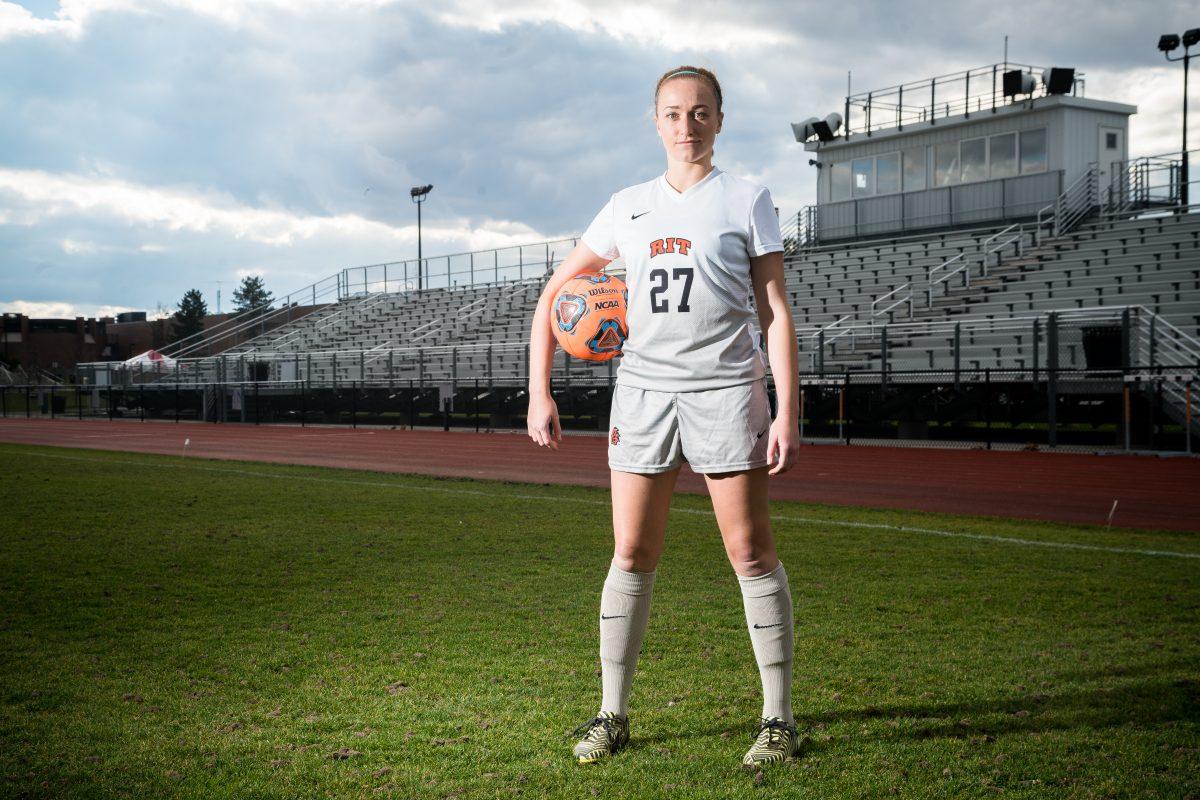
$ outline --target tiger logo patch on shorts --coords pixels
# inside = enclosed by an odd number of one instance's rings
[[[620,437],[619,430],[616,426],[613,426],[611,431],[610,438],[610,443],[613,445],[618,445],[620,441]]]

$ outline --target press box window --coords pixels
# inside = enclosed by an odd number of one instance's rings
[[[1016,133],[1001,134],[989,137],[990,159],[990,177],[995,178],[1003,178],[1017,175],[1016,142]]]
[[[850,165],[846,162],[840,163],[833,163],[830,168],[831,172],[831,201],[836,202],[850,199]]]
[[[1047,138],[1045,129],[1022,131],[1020,135],[1020,173],[1024,174],[1045,171],[1047,167]]]
[[[903,152],[903,191],[914,191],[926,189],[927,184],[926,165],[926,151],[924,146],[906,149]]]
[[[959,171],[958,163],[959,147],[958,142],[953,142],[935,145],[935,186],[945,186],[957,183]]]
[[[868,196],[874,193],[873,158],[866,158],[853,160],[851,164],[852,196],[857,197]]]
[[[961,176],[962,182],[967,182],[981,180],[987,178],[987,147],[986,138],[979,138],[962,140],[960,144]]]
[[[894,193],[900,191],[900,152],[877,156],[875,160],[876,182],[876,194],[882,194]]]

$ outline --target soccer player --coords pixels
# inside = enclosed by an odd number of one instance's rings
[[[535,444],[557,449],[562,440],[558,411],[549,390],[555,344],[551,329],[551,304],[564,282],[584,272],[599,272],[615,258],[624,257],[628,289],[627,334],[612,400],[608,452],[613,510],[614,555],[600,598],[602,697],[598,715],[583,726],[574,754],[580,763],[596,762],[618,751],[629,739],[628,703],[634,671],[643,639],[674,486],[683,460],[705,477],[725,549],[740,584],[750,638],[762,681],[763,707],[754,743],[741,762],[748,767],[788,759],[798,751],[798,738],[790,702],[794,615],[786,573],[776,554],[768,510],[768,477],[791,469],[798,455],[797,341],[786,296],[780,228],[768,189],[713,166],[714,142],[723,123],[721,88],[708,69],[683,65],[662,75],[655,89],[655,125],[666,154],[666,173],[613,194],[545,286],[532,321],[528,433]],[[751,290],[776,384],[778,411],[772,423],[767,393],[764,361],[752,330]]]

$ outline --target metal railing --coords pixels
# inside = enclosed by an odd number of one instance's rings
[[[955,275],[961,273],[963,274],[963,289],[969,288],[970,282],[969,264],[966,251],[964,251],[929,269],[926,277],[927,291],[927,306],[932,308],[934,287],[945,283],[947,287],[944,291],[948,291],[948,281]]]
[[[784,245],[784,252],[789,255],[814,247],[818,244],[817,217],[818,206],[810,205],[804,207],[797,212],[782,218],[781,227],[781,239]]]
[[[988,359],[996,367],[1002,366],[1006,359],[1030,361],[1043,356],[1046,345],[1044,333],[1047,320],[1053,316],[1059,325],[1078,328],[1095,323],[1119,325],[1126,311],[1137,330],[1149,336],[1155,332],[1149,327],[1151,319],[1158,318],[1160,324],[1166,322],[1144,306],[1106,306],[1042,311],[996,319],[933,320],[881,324],[870,322],[848,322],[849,315],[827,326],[797,329],[798,338],[809,345],[809,367],[818,371],[818,364],[832,365],[837,358],[837,352],[824,353],[811,347],[830,344],[832,337],[823,336],[836,325],[839,337],[850,336],[859,348],[876,351],[884,329],[891,340],[894,356],[905,359],[904,342],[921,339],[937,347],[937,362],[950,365],[963,359],[963,340],[956,347],[953,336],[965,336],[968,348],[988,336],[993,340],[978,345],[993,353]],[[1081,360],[1085,355],[1077,347],[1069,356],[1069,360]],[[1035,322],[1042,333],[1040,338],[1032,334]],[[861,353],[850,352],[844,356],[855,360]],[[981,361],[972,366],[983,367]]]
[[[1062,236],[1070,232],[1099,208],[1099,170],[1096,162],[1091,162],[1086,170],[1051,203],[1039,210],[1031,229],[1034,242],[1040,245],[1047,227],[1051,229],[1054,237]],[[1013,245],[1017,256],[1023,255],[1025,239],[1028,233],[1025,223],[1014,223],[982,241],[974,254],[965,250],[929,270],[926,277],[926,293],[927,307],[933,307],[935,286],[944,285],[943,294],[948,293],[950,279],[961,273],[963,277],[963,289],[970,289],[972,256],[979,255],[980,277],[987,277],[991,256],[996,255],[996,267],[1000,266],[1004,249]]]
[[[1024,223],[1015,223],[988,237],[970,249],[964,248],[956,255],[929,269],[926,276],[926,306],[932,308],[935,286],[944,285],[943,294],[948,293],[950,279],[961,273],[963,277],[963,289],[971,288],[971,263],[978,257],[981,278],[987,278],[991,256],[996,255],[996,267],[1000,266],[1004,249],[1014,245],[1014,254],[1018,256],[1024,254],[1024,242],[1029,233]],[[1036,227],[1033,234],[1036,239]]]
[[[579,244],[578,236],[528,244],[464,252],[432,257],[343,268],[339,276],[345,293],[363,293],[409,291],[417,287],[419,273],[424,289],[439,288],[469,287],[484,284],[513,282],[546,274],[554,269]]]
[[[1195,433],[1200,433],[1200,418],[1193,414],[1193,390],[1200,366],[1200,341],[1143,306],[1127,305],[1053,310],[999,319],[873,324],[846,324],[846,317],[832,324],[840,327],[836,338],[850,336],[850,350],[839,354],[825,334],[832,326],[798,331],[801,341],[819,349],[809,352],[809,369],[818,374],[878,370],[884,377],[896,370],[912,369],[922,350],[928,355],[927,369],[946,369],[956,375],[964,370],[999,369],[1028,369],[1033,380],[1062,368],[1095,375],[1109,369],[1125,369],[1137,364],[1142,369],[1172,372],[1170,381],[1143,377],[1142,382],[1161,394],[1165,412]],[[1118,349],[1104,348],[1105,336]]]
[[[1113,161],[1109,170],[1109,184],[1104,193],[1104,212],[1121,212],[1167,206],[1178,206],[1182,201],[1182,152],[1177,151],[1172,153],[1144,156],[1124,161]],[[1200,148],[1187,151],[1190,161],[1200,161]],[[1189,175],[1189,188],[1200,184],[1200,179],[1191,180]]]
[[[886,293],[874,299],[871,304],[871,314],[870,323],[873,331],[878,317],[886,317],[890,320],[890,313],[895,309],[904,305],[908,305],[908,317],[911,321],[914,317],[913,296],[911,281],[905,283]],[[892,303],[882,307],[879,306],[887,301],[892,298]]]
[[[1039,244],[1045,228],[1050,228],[1053,236],[1058,237],[1070,232],[1091,213],[1099,207],[1099,169],[1096,162],[1091,162],[1086,170],[1052,202],[1038,211],[1036,229]]]
[[[483,284],[516,282],[552,271],[580,241],[574,237],[527,244],[458,253],[441,256],[345,268],[334,274],[254,308],[242,311],[202,331],[180,339],[161,348],[161,354],[174,358],[209,355],[236,347],[265,334],[270,330],[294,322],[331,304],[377,293],[404,293],[416,290],[418,270],[423,272],[425,289],[464,287]],[[302,312],[301,302],[309,304]]]
[[[799,216],[808,219],[810,246],[820,240],[833,241],[910,232],[930,228],[948,228],[968,225],[1005,224],[1015,220],[1033,218],[1046,203],[1051,203],[1062,193],[1065,171],[1060,169],[939,186],[930,186],[924,189],[852,198],[805,207]],[[991,185],[999,188],[1000,202],[992,202]],[[911,213],[916,207],[937,209],[924,213]]]
[[[987,275],[989,257],[996,254],[996,266],[1000,266],[1003,250],[1010,245],[1015,245],[1014,255],[1020,256],[1024,253],[1025,229],[1024,224],[1013,224],[985,239],[981,246],[983,253],[983,276]],[[992,245],[989,249],[988,245]]]
[[[180,339],[165,346],[160,350],[161,354],[174,358],[185,357],[202,351],[208,354],[228,348],[240,342],[248,334],[259,335],[267,331],[268,322],[272,328],[301,318],[317,310],[324,304],[335,302],[341,299],[340,276],[334,275],[319,280],[307,286],[254,308],[243,311],[205,330]],[[309,302],[308,311],[299,312],[300,302]],[[278,308],[273,308],[277,302],[283,304]]]
[[[241,345],[237,345],[224,351],[228,353],[253,353],[261,349],[272,349],[295,343],[302,345],[308,337],[335,326],[340,322],[350,319],[354,315],[370,309],[384,299],[385,295],[365,295],[347,302],[344,301],[334,306],[327,306],[324,310],[333,309],[319,318],[309,327],[299,328],[285,332],[275,338],[259,343],[260,336]],[[305,319],[305,324],[312,321]]]
[[[1006,61],[846,96],[844,105],[843,138],[849,139],[855,133],[870,135],[873,131],[894,128],[902,131],[904,126],[921,123],[935,123],[940,118],[984,112],[993,113],[1004,104],[1045,96],[1047,92],[1040,78],[1045,67]],[[1012,69],[1036,76],[1033,93],[1011,98],[1003,96],[1003,74]],[[1072,94],[1085,85],[1084,73],[1076,71],[1072,87]],[[851,109],[859,109],[864,121],[855,129]]]
[[[1200,364],[1200,340],[1187,334],[1161,317],[1151,316],[1147,323],[1147,335],[1138,338],[1135,347],[1135,363],[1145,364],[1152,369],[1189,370]],[[1167,405],[1177,419],[1200,433],[1200,418],[1191,414],[1192,386],[1177,380],[1162,380],[1154,387],[1161,391],[1167,400]]]

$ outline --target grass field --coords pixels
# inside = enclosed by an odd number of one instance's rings
[[[607,491],[48,448],[0,445],[0,793],[12,797],[611,797],[1200,797],[1200,558],[1200,536],[781,503],[772,505],[781,556],[789,571],[796,614],[795,709],[809,740],[797,761],[756,776],[738,768],[759,703],[759,687],[735,577],[725,560],[707,497],[677,496],[631,710],[633,745],[613,762],[583,769],[571,762],[569,731],[598,710],[598,595],[612,552]]]

